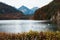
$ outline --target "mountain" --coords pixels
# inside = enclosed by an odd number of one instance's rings
[[[20,19],[23,15],[23,13],[15,8],[11,6],[4,3],[0,2],[0,20],[3,19]]]
[[[43,7],[36,10],[34,16],[30,19],[39,20],[50,20],[53,25],[54,23],[57,28],[56,28],[59,32],[60,30],[60,0],[54,0],[47,5],[43,6]]]
[[[28,15],[31,14],[32,11],[28,8],[24,6],[22,6],[18,9],[24,13],[24,15]]]
[[[60,0],[54,0],[47,5],[43,6],[43,7],[36,10],[33,18],[35,20],[50,20],[53,16],[54,15],[58,14],[57,15],[59,14],[57,12],[59,11],[60,13]]]
[[[30,9],[25,6],[22,6],[18,9],[24,13],[24,15],[33,15],[35,11],[38,7],[33,7],[35,8]]]
[[[38,8],[39,7],[34,7],[31,9],[33,12],[34,13]]]
[[[25,6],[21,6],[18,10],[23,12],[24,16],[23,15],[22,19],[26,19],[30,20],[31,18],[34,14],[34,13],[38,8],[39,7],[35,7],[31,9],[30,9]]]

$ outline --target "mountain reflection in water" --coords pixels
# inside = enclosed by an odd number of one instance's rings
[[[56,30],[56,26],[53,24],[52,24],[48,21],[40,21],[28,20],[0,20],[0,32],[4,32],[15,33],[28,32],[31,30],[36,31],[40,32],[38,31],[43,31],[52,30],[50,31]]]

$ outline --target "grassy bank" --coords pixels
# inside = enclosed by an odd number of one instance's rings
[[[26,32],[23,33],[13,34],[0,32],[0,40],[60,40],[60,32],[59,31],[53,32],[47,31],[49,32],[35,32],[37,31],[33,32],[35,31],[31,31],[29,32],[28,32],[24,33]]]

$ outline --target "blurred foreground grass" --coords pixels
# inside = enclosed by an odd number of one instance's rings
[[[7,33],[0,32],[0,40],[60,40],[60,32],[59,31],[53,32],[50,31],[46,32],[42,32],[30,31],[30,32],[18,33],[19,34]]]

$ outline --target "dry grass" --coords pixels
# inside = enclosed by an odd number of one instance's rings
[[[60,32],[59,31],[55,32],[48,32],[50,31],[46,32],[37,32],[31,31],[27,33],[22,33],[14,34],[4,33],[0,32],[0,40],[60,40]]]

